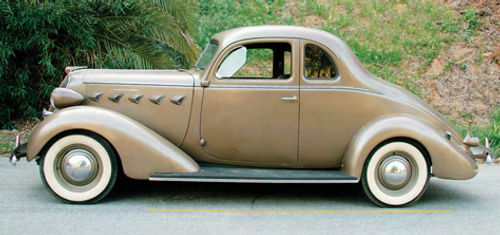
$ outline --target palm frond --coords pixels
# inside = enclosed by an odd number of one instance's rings
[[[116,46],[122,45],[139,56],[133,64],[140,65],[152,65],[157,68],[171,67],[175,64],[164,50],[161,54],[162,45],[172,49],[182,55],[185,61],[181,61],[191,65],[196,60],[198,53],[198,49],[189,33],[186,29],[194,28],[195,24],[191,22],[194,18],[194,14],[187,14],[184,9],[190,9],[185,2],[175,1],[148,1],[144,0],[135,5],[133,4],[123,8],[120,15],[104,14],[96,18],[97,22],[95,29],[96,35],[103,40],[112,40]],[[178,5],[172,5],[172,2],[177,2]],[[179,17],[179,15],[184,15],[189,17]],[[146,64],[145,61],[152,61]]]

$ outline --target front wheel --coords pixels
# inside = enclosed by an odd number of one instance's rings
[[[430,177],[430,168],[423,154],[418,148],[411,144],[406,142],[390,142],[380,147],[374,151],[365,163],[362,178],[362,183],[363,189],[368,197],[376,204],[380,206],[401,206],[410,204],[417,201],[423,194],[427,187]]]
[[[118,164],[114,153],[106,140],[96,135],[70,134],[59,139],[52,144],[41,158],[40,171],[42,180],[46,186],[48,186],[54,194],[65,202],[80,203],[94,203],[104,198],[112,189],[116,181],[118,173]]]

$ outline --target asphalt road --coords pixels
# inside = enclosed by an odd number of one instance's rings
[[[28,163],[24,160],[15,167],[11,167],[6,158],[0,158],[0,234],[87,234],[91,233],[106,234],[298,234],[387,234],[391,233],[428,234],[498,234],[500,230],[500,166],[481,166],[478,176],[468,181],[455,181],[432,179],[427,192],[415,206],[395,209],[383,209],[375,206],[366,198],[358,185],[239,184],[221,183],[177,183],[137,181],[128,182],[106,200],[94,205],[79,205],[63,204],[51,196],[41,183],[36,163]]]

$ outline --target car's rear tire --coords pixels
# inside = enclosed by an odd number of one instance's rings
[[[40,171],[42,180],[55,196],[66,202],[75,203],[95,203],[101,200],[110,193],[116,182],[119,170],[117,160],[113,150],[105,139],[99,136],[92,134],[70,134],[55,141],[45,152],[41,158]]]
[[[361,179],[364,192],[376,205],[384,207],[391,206],[403,206],[411,204],[415,202],[423,195],[427,188],[430,177],[430,167],[422,151],[414,145],[407,142],[395,141],[384,144],[373,151],[365,163]]]

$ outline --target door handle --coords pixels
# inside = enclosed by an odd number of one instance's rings
[[[287,96],[281,97],[281,100],[286,101],[295,101],[297,100],[297,96],[296,95],[289,97]]]

